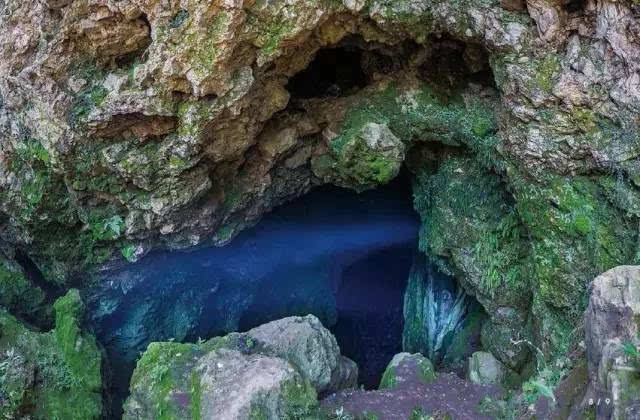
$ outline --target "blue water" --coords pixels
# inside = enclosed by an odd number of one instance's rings
[[[362,382],[368,386],[376,386],[385,365],[393,355],[401,350],[402,318],[402,299],[416,245],[419,220],[412,207],[412,200],[408,180],[400,178],[387,186],[361,194],[335,187],[321,187],[301,198],[280,207],[264,217],[255,227],[242,233],[226,246],[203,248],[190,252],[157,252],[119,270],[105,273],[99,285],[89,292],[90,318],[99,339],[106,349],[112,373],[111,393],[116,396],[116,407],[126,394],[129,378],[137,358],[151,341],[194,341],[234,331],[241,331],[281,317],[313,313],[335,334],[344,354],[354,359],[360,367]]]

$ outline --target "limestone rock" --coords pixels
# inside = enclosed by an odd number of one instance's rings
[[[283,358],[298,368],[303,377],[309,380],[319,393],[334,391],[346,387],[351,387],[357,385],[357,367],[354,362],[340,355],[340,350],[335,338],[320,322],[314,315],[308,315],[304,317],[289,317],[264,324],[247,332],[247,336],[255,340],[260,346],[263,353]]]
[[[184,371],[183,375],[175,379],[166,395],[167,401],[155,401],[156,407],[145,405],[151,395],[155,396],[160,384],[154,382],[152,376],[136,377],[132,390],[132,395],[125,406],[125,419],[145,419],[154,418],[160,414],[182,419],[194,418],[241,420],[258,416],[268,419],[279,419],[291,414],[293,408],[291,399],[292,395],[301,396],[300,402],[312,406],[315,402],[315,393],[290,364],[281,359],[258,354],[244,354],[236,350],[222,349],[212,351],[193,361],[184,360],[181,353],[175,354],[175,361],[165,360],[171,367],[156,364],[151,369],[168,369],[166,375],[173,375],[177,368]],[[172,350],[166,348],[158,349],[150,347],[149,351],[167,352]],[[142,368],[147,361],[144,355],[138,369]],[[163,360],[164,352],[158,356]],[[162,345],[155,342],[152,346]],[[187,354],[190,349],[183,349]]]
[[[506,369],[503,364],[494,357],[491,353],[485,352],[476,352],[469,358],[468,375],[468,379],[473,383],[486,385],[491,384],[499,384],[506,378]]]
[[[131,382],[131,394],[125,404],[125,419],[142,419],[155,418],[162,414],[178,419],[217,418],[231,419],[262,418],[270,419],[295,418],[312,418],[317,408],[316,392],[334,391],[343,387],[356,385],[357,368],[353,362],[341,356],[333,337],[314,316],[286,318],[268,323],[241,334],[235,333],[215,338],[201,344],[151,343],[138,363]]]
[[[0,239],[24,253],[48,281],[68,287],[73,277],[91,267],[122,263],[155,249],[191,247],[211,240],[221,245],[273,207],[328,182],[356,189],[372,188],[394,176],[403,159],[415,160],[416,202],[435,241],[423,250],[437,256],[486,309],[491,320],[485,332],[499,336],[493,353],[512,368],[520,368],[530,355],[525,347],[507,352],[510,339],[538,337],[544,353],[555,353],[578,322],[588,283],[599,272],[634,261],[640,205],[640,147],[637,116],[640,111],[640,34],[637,2],[605,0],[591,1],[527,0],[525,11],[521,1],[464,2],[422,1],[225,1],[53,0],[36,2],[0,1]],[[286,84],[310,64],[319,49],[333,47],[358,49],[364,56],[362,84],[351,91],[306,98]],[[453,154],[470,157],[463,168],[446,163]],[[439,220],[456,235],[436,230],[429,220]],[[432,160],[415,159],[426,144]],[[481,217],[460,209],[477,209]],[[441,182],[427,175],[443,175]]]
[[[591,286],[591,293],[585,321],[587,355],[590,383],[589,390],[582,405],[587,408],[594,409],[594,404],[589,405],[589,398],[610,398],[610,403],[595,407],[598,418],[608,418],[621,419],[637,417],[640,413],[640,266],[619,266],[604,273],[595,278]]]
[[[334,140],[333,147],[336,152],[341,176],[347,179],[349,183],[353,183],[359,188],[367,188],[388,182],[398,174],[405,156],[405,147],[401,140],[394,135],[386,125],[372,122],[368,122],[362,126],[353,135]]]

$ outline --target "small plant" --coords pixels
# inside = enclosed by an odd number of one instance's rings
[[[349,413],[345,412],[344,407],[340,407],[334,411],[334,419],[337,420],[354,420],[353,415],[352,417]]]
[[[136,247],[132,244],[128,244],[121,248],[121,253],[124,258],[128,261],[131,262],[135,261],[135,253]]]
[[[630,341],[628,341],[624,343],[623,342],[622,347],[623,351],[631,365],[640,372],[640,348]],[[640,332],[637,337],[640,339]]]

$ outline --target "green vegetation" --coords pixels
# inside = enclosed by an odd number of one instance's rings
[[[499,289],[503,295],[507,285],[510,294],[516,295],[529,286],[524,267],[527,250],[522,227],[515,213],[513,202],[500,179],[496,174],[484,168],[474,157],[459,156],[446,159],[433,175],[427,171],[420,173],[414,183],[414,205],[421,217],[420,248],[430,256],[471,258],[475,269],[480,271],[481,275],[470,279],[481,294],[492,297]],[[453,274],[450,266],[438,259],[438,263],[442,269]]]
[[[131,380],[131,388],[137,387],[148,396],[148,400],[153,402],[152,412],[158,420],[164,420],[181,418],[180,413],[174,412],[174,407],[169,396],[172,391],[182,385],[184,389],[190,389],[188,413],[200,413],[201,389],[200,380],[195,371],[185,377],[178,369],[185,361],[189,360],[202,353],[196,344],[185,344],[170,342],[158,342],[150,344],[138,362]],[[187,381],[183,385],[181,381]]]
[[[428,359],[424,358],[420,358],[418,361],[419,375],[422,382],[426,383],[430,383],[436,379],[436,374],[433,367],[432,363]]]
[[[389,366],[384,372],[378,389],[390,389],[394,388],[397,384],[397,375],[395,367]]]
[[[629,341],[623,342],[623,351],[627,358],[629,362],[637,371],[639,377],[640,375],[640,346],[636,346],[633,342]],[[640,340],[640,331],[637,338]]]
[[[32,320],[35,319],[44,323],[48,320],[49,316],[47,309],[44,305],[45,297],[45,292],[30,281],[20,267],[16,264],[2,258],[0,258],[0,306],[2,306],[15,315]]]
[[[285,403],[284,408],[284,419],[288,420],[307,419],[311,420],[315,418],[319,419],[319,414],[316,391],[309,382],[306,380],[301,383],[297,381],[290,381],[285,384],[282,393],[283,398]]]
[[[125,244],[121,249],[121,253],[122,255],[126,260],[130,262],[134,262],[135,260],[135,252],[136,248],[135,245],[131,244]]]
[[[54,306],[56,311],[56,324],[54,330],[45,334],[32,331],[6,312],[0,309],[0,384],[0,390],[9,396],[9,404],[0,405],[0,417],[5,418],[21,418],[27,416],[34,418],[59,419],[100,419],[102,409],[101,382],[101,356],[93,337],[80,333],[79,320],[82,315],[83,307],[77,290],[72,289],[67,295],[59,299]]]

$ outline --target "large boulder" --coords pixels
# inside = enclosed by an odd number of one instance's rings
[[[341,356],[334,338],[313,315],[303,317],[290,317],[268,323],[244,333],[234,333],[198,344],[165,342],[151,344],[138,363],[131,382],[131,394],[125,404],[124,419],[150,419],[154,418],[183,419],[214,418],[227,420],[253,418],[268,419],[297,418],[313,418],[317,409],[316,393],[335,390],[357,383],[357,368],[353,362]]]
[[[331,391],[346,387],[351,387],[357,385],[357,367],[353,361],[341,355],[336,339],[320,322],[315,316],[310,315],[303,317],[290,317],[268,323],[248,331],[246,335],[260,343],[262,353],[271,355],[285,359],[298,368],[305,378],[309,380],[318,392]]]
[[[282,359],[258,354],[245,354],[238,350],[222,348],[202,354],[197,346],[186,344],[164,343],[152,343],[139,363],[132,382],[132,393],[125,406],[125,419],[151,419],[159,417],[181,419],[239,419],[256,418],[275,419],[286,418],[299,410],[310,412],[316,404],[316,395],[314,390],[289,363]]]
[[[585,321],[586,345],[590,384],[588,392],[583,402],[583,407],[595,407],[597,418],[631,419],[640,418],[640,266],[619,266],[604,273],[595,278],[591,286],[591,293]]]

